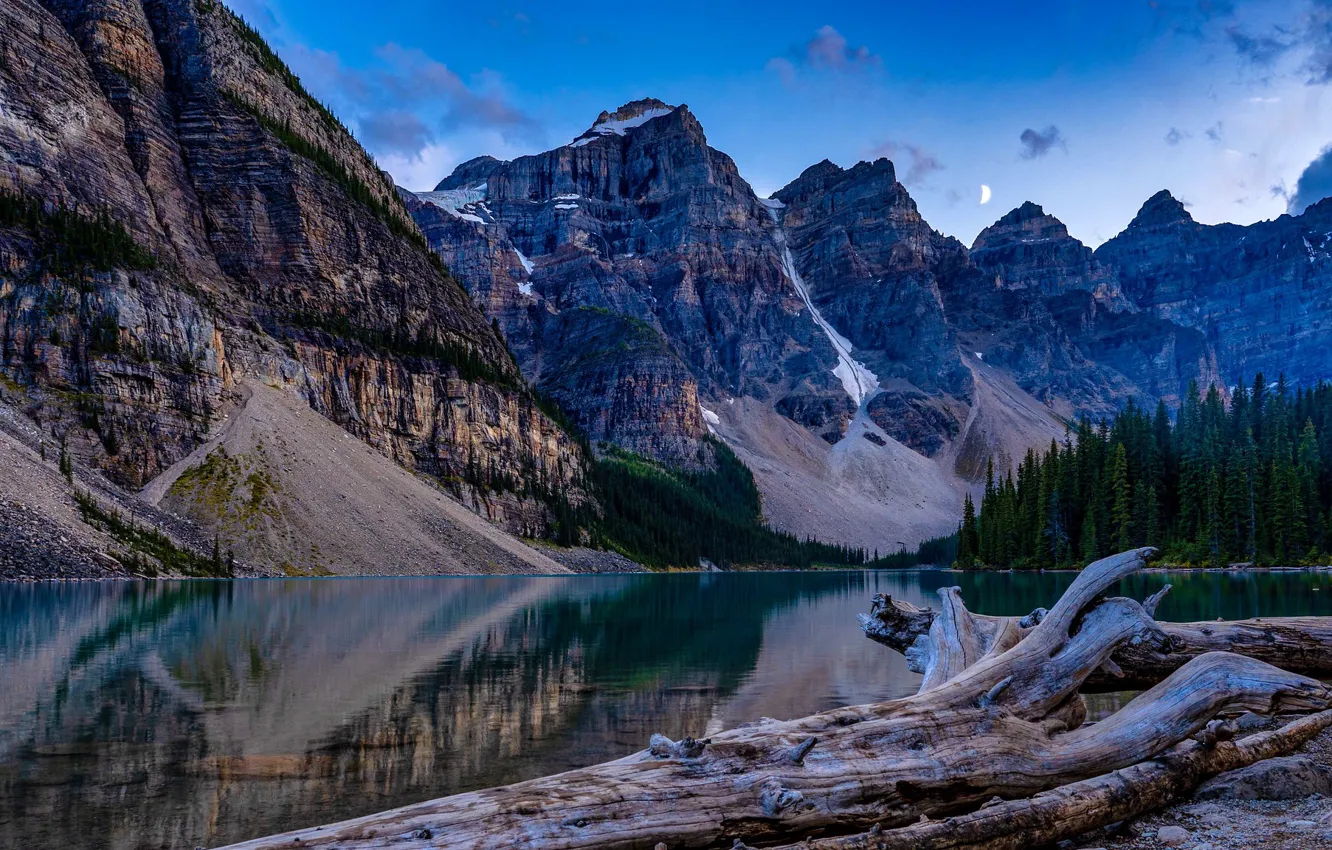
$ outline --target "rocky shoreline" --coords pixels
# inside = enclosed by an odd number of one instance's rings
[[[1332,846],[1332,729],[1313,738],[1292,756],[1268,760],[1216,777],[1201,786],[1192,799],[1135,820],[1091,833],[1060,845],[1061,850],[1157,850],[1164,847],[1191,850],[1318,850]],[[1252,733],[1276,725],[1264,718],[1245,714],[1240,724]]]

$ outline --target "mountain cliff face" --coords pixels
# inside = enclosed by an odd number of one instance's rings
[[[1332,339],[1332,203],[1326,199],[1300,214],[1248,225],[1199,225],[1169,192],[1163,191],[1149,199],[1126,229],[1096,250],[1096,259],[1114,271],[1126,296],[1144,311],[1200,333],[1216,351],[1218,371],[1230,384],[1261,371],[1273,378],[1281,372],[1295,384],[1306,384],[1328,377],[1327,348]]]
[[[539,410],[499,335],[431,253],[394,187],[332,115],[312,98],[254,31],[213,0],[97,0],[86,2],[16,0],[0,9],[5,40],[0,45],[0,188],[12,212],[0,222],[0,338],[5,376],[24,391],[29,412],[78,457],[125,486],[140,487],[200,443],[241,376],[299,388],[313,408],[402,464],[438,478],[484,513],[516,530],[540,529],[546,522],[541,493],[565,491],[576,500],[583,460],[577,444]]]
[[[957,434],[970,396],[971,376],[960,360],[956,336],[946,320],[941,285],[966,259],[964,246],[930,229],[900,182],[890,161],[882,159],[844,170],[826,160],[812,167],[775,194],[774,214],[786,235],[799,274],[803,277],[821,315],[853,344],[856,354],[878,379],[867,410],[877,425],[901,442],[930,456]]]
[[[1069,235],[1064,224],[1030,201],[1007,214],[979,234],[969,254],[975,272],[953,294],[949,316],[990,363],[1004,367],[1031,394],[1072,414],[1112,415],[1130,396],[1151,402],[1161,398],[1174,406],[1191,380],[1205,386],[1218,381],[1213,350],[1200,333],[1144,311],[1123,294],[1117,276],[1094,257],[1091,250]]]
[[[725,439],[755,471],[771,520],[787,530],[884,549],[942,528],[959,503],[964,485],[952,470],[964,440],[978,458],[1000,447],[1020,455],[1029,441],[1046,443],[1058,422],[1029,398],[1036,425],[1019,439],[974,413],[974,369],[964,361],[945,311],[943,287],[969,264],[965,247],[927,227],[886,159],[844,171],[828,162],[815,166],[771,199],[758,199],[727,156],[708,146],[702,127],[688,109],[648,99],[602,114],[587,131],[560,149],[507,162],[481,156],[407,203],[432,246],[502,329],[526,376],[564,407],[587,434],[686,468],[710,463],[704,437],[710,430]]]
[[[1091,250],[1071,236],[1063,223],[1032,202],[1026,202],[1001,218],[978,235],[969,252],[970,258],[987,277],[992,277],[996,288],[1015,290],[1033,290],[1043,296],[1057,296],[1074,289],[1092,291],[1103,301],[1114,302],[1118,294],[1115,280],[1094,258]]]
[[[781,257],[771,237],[772,220],[730,158],[708,146],[701,127],[688,108],[645,99],[604,115],[575,142],[546,153],[502,163],[486,157],[465,163],[412,207],[417,221],[437,251],[502,327],[527,376],[566,407],[593,440],[606,440],[685,466],[708,463],[702,439],[707,432],[699,396],[750,395],[768,400],[795,391],[821,400],[845,420],[850,410],[830,373],[837,358],[826,338],[802,316],[802,305],[783,274]],[[829,415],[818,408],[805,417],[814,423]]]

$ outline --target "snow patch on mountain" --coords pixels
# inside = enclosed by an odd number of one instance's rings
[[[628,130],[639,127],[656,118],[668,115],[676,111],[674,107],[653,99],[628,104],[612,113],[602,113],[590,129],[575,139],[570,146],[580,147],[604,137],[615,136],[624,136]]]
[[[638,127],[655,118],[667,115],[675,110],[670,107],[649,109],[634,117],[623,119],[613,119],[594,124],[592,131],[603,135],[611,134],[624,135],[626,130]]]
[[[863,364],[852,357],[853,344],[826,321],[813,302],[806,285],[798,271],[784,231],[781,227],[777,208],[766,204],[775,225],[774,238],[782,253],[783,270],[810,312],[813,319],[826,335],[838,356],[838,365],[832,370],[848,394],[858,406],[879,391],[878,377]]]
[[[533,272],[535,267],[533,262],[520,251],[516,248],[513,248],[514,252],[524,270],[529,274]]]
[[[513,250],[520,264],[526,273],[530,276],[533,272],[535,267],[534,263],[519,250],[514,246]],[[533,295],[533,285],[530,279],[516,283],[519,290],[523,295],[529,296]]]
[[[709,433],[716,435],[717,433],[715,426],[720,425],[721,420],[719,415],[713,411],[707,408],[700,402],[699,407]]]
[[[489,223],[480,213],[483,213],[493,219],[493,215],[486,204],[488,187],[485,181],[469,188],[442,190],[416,193],[418,198],[439,208],[455,218],[485,225]]]

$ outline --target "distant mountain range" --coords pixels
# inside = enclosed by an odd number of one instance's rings
[[[767,199],[757,197],[728,156],[708,146],[702,126],[688,108],[646,98],[599,116],[586,133],[553,151],[503,162],[486,156],[463,163],[431,192],[403,195],[432,247],[500,326],[525,375],[560,403],[587,434],[678,465],[707,464],[703,435],[712,430],[733,446],[756,472],[771,519],[786,528],[881,548],[950,528],[961,498],[992,456],[1005,469],[1028,449],[1061,437],[1070,417],[1111,415],[1128,398],[1174,405],[1190,383],[1228,385],[1259,371],[1303,384],[1327,376],[1332,328],[1332,201],[1314,205],[1303,215],[1247,226],[1198,224],[1168,191],[1152,196],[1125,230],[1093,253],[1036,203],[1024,203],[984,230],[970,248],[930,228],[886,158],[845,169],[824,160]]]
[[[57,481],[56,455],[115,490],[184,515],[209,537],[300,573],[352,569],[327,550],[351,519],[339,506],[352,495],[366,551],[394,552],[424,535],[448,553],[469,548],[422,526],[394,531],[365,493],[311,487],[279,447],[278,423],[305,422],[287,404],[299,401],[509,532],[542,538],[591,501],[587,472],[605,442],[687,472],[713,469],[720,439],[753,470],[770,524],[803,535],[885,552],[949,530],[990,457],[1002,468],[1063,434],[1071,416],[1112,414],[1127,398],[1175,403],[1189,383],[1229,385],[1260,370],[1301,384],[1327,375],[1332,316],[1332,201],[1252,227],[1198,225],[1168,192],[1152,197],[1125,230],[1093,253],[1036,204],[1023,204],[982,232],[971,249],[929,227],[886,158],[845,169],[824,160],[769,198],[759,198],[687,108],[647,98],[603,114],[567,146],[506,162],[483,156],[462,164],[430,193],[397,189],[333,115],[309,94],[254,30],[214,0],[97,0],[76,4],[14,0],[0,9],[0,402],[25,420],[5,432],[28,448],[32,473]],[[289,444],[330,447],[328,433],[312,430]],[[457,570],[507,569],[463,554]],[[254,397],[282,416],[239,412]],[[500,547],[531,570],[551,563]],[[360,481],[390,481],[358,459]],[[299,510],[281,499],[302,480]]]

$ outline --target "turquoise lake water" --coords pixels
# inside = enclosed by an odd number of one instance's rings
[[[962,574],[928,571],[842,572],[530,577],[407,578],[0,584],[0,848],[195,848],[346,818],[469,789],[507,783],[615,758],[643,748],[652,733],[698,737],[765,716],[789,718],[829,708],[907,696],[919,684],[901,656],[864,638],[855,619],[876,592],[928,605],[939,587],[960,585],[969,607],[981,613],[1017,615],[1051,603],[1074,578],[1069,574]],[[1174,585],[1158,616],[1175,621],[1332,613],[1332,574],[1319,572],[1145,574],[1127,581],[1121,592],[1141,598],[1168,581]],[[1128,697],[1109,694],[1092,707],[1104,714]]]

